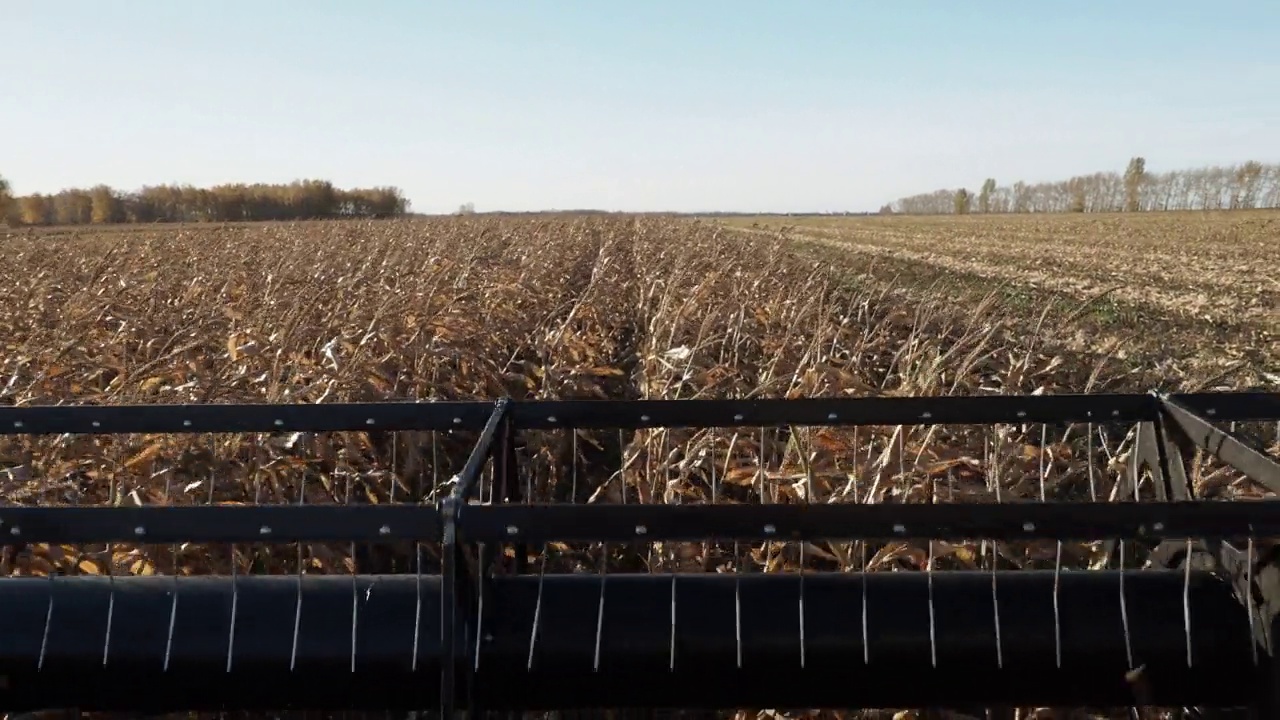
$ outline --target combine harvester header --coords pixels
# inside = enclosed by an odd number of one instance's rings
[[[199,574],[53,574],[0,578],[0,710],[24,711],[55,707],[145,713],[185,710],[438,710],[444,713],[612,708],[658,709],[1081,706],[1252,707],[1266,717],[1280,717],[1275,631],[1280,605],[1280,568],[1269,541],[1280,536],[1280,506],[1273,499],[1223,501],[1200,496],[1198,463],[1216,462],[1260,494],[1280,494],[1280,465],[1263,443],[1235,428],[1248,423],[1280,432],[1280,393],[1147,394],[763,400],[529,401],[276,405],[57,406],[0,408],[0,432],[10,436],[245,433],[273,435],[354,433],[464,438],[475,443],[446,496],[360,504],[149,504],[0,506],[0,535],[13,555],[40,545],[298,545],[298,572]],[[714,450],[710,456],[710,501],[684,504],[599,492],[592,502],[546,500],[521,454],[533,433],[554,434],[570,445],[576,491],[579,437],[656,430],[734,428],[763,447],[765,427],[797,438],[799,427],[1015,426],[1027,437],[1061,434],[1087,450],[1092,482],[1094,442],[1110,427],[1129,439],[1111,499],[1058,501],[1000,496],[997,502],[863,502],[834,495],[818,503],[736,501]],[[929,548],[927,570],[900,572],[822,570],[805,565],[828,542],[866,553],[918,541]],[[398,571],[303,573],[302,544],[413,547]],[[934,544],[983,541],[982,568],[934,569]],[[1046,563],[986,562],[985,547],[1058,540]],[[799,571],[743,572],[745,556],[772,558],[781,544],[799,549]],[[652,469],[686,472],[699,459],[665,446],[642,461]],[[1063,542],[1096,542],[1104,562],[1064,568]],[[691,551],[664,570],[628,561],[616,551],[639,548],[628,557]],[[709,553],[723,545],[735,560],[728,571],[710,571]],[[616,484],[630,470],[617,458],[598,474]],[[587,557],[588,571],[562,569],[574,553]]]

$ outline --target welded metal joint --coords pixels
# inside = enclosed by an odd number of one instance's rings
[[[1170,434],[1188,449],[1197,448],[1208,452],[1274,493],[1280,495],[1280,463],[1241,440],[1235,433],[1215,426],[1208,418],[1198,415],[1172,396],[1164,395],[1160,397],[1162,414],[1169,422]]]
[[[1249,615],[1256,659],[1260,654],[1269,665],[1269,682],[1265,683],[1254,706],[1255,713],[1262,717],[1275,717],[1280,711],[1280,664],[1277,657],[1277,634],[1280,630],[1280,557],[1269,547],[1260,552],[1255,549],[1255,537],[1250,533],[1245,551],[1226,539],[1208,538],[1198,543],[1182,559],[1183,563],[1212,566],[1215,573],[1228,582]],[[1207,415],[1216,415],[1215,408],[1204,408],[1204,415],[1192,410],[1175,396],[1161,394],[1157,396],[1159,404],[1158,426],[1164,464],[1174,478],[1186,484],[1186,468],[1201,450],[1208,453],[1274,493],[1280,494],[1280,462],[1251,446],[1231,431],[1217,426]],[[1188,497],[1194,496],[1194,488],[1187,484]],[[1168,542],[1157,551],[1167,549]],[[1257,501],[1269,503],[1277,500]]]

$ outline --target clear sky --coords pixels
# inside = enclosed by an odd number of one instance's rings
[[[962,185],[974,190],[988,175],[1004,182],[1064,179],[1072,174],[1121,169],[1132,154],[1143,154],[1150,170],[1280,158],[1280,0],[986,0],[976,3],[911,0],[454,0],[225,0],[199,3],[182,0],[6,0],[0,12],[5,80],[0,91],[0,171],[19,194],[104,183],[126,190],[157,183],[281,182],[306,177],[330,179],[340,186],[399,185],[420,212],[450,212],[469,200],[481,211],[550,209],[812,211],[869,210],[903,195]]]

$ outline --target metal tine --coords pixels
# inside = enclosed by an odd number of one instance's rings
[[[673,568],[671,575],[670,625],[669,656],[669,671],[674,672],[675,668],[676,646],[677,599],[677,575]]]
[[[677,580],[679,551],[671,549],[671,543],[663,543],[669,565],[670,583],[670,618],[669,641],[669,672],[675,672],[676,648],[677,596]],[[692,434],[685,443],[684,457],[689,458],[694,456],[693,450],[698,434]],[[714,454],[711,460],[714,474]]]
[[[176,618],[179,596],[178,578],[180,573],[178,559],[178,547],[175,543],[171,546],[172,558],[172,598],[163,665],[163,670],[167,672],[170,666],[172,646],[176,624]],[[171,480],[174,473],[170,472],[166,474],[165,488],[163,497],[166,505],[170,504],[171,490]],[[153,462],[153,476],[154,474],[154,460]]]
[[[931,660],[931,667],[936,669],[938,665],[935,603],[934,590],[934,579],[935,545],[934,539],[930,538],[927,544],[926,574],[928,594],[929,616],[929,629]],[[928,479],[930,495],[929,500],[930,504],[936,504],[936,484],[932,479]]]
[[[37,663],[37,670],[42,672],[47,652],[49,638],[54,607],[54,590],[55,586],[54,581],[58,573],[54,572],[49,572],[49,600],[46,612],[45,624],[42,637],[41,647]],[[72,495],[73,499],[73,505],[79,505],[79,495],[76,493]]]
[[[108,542],[105,546],[105,567],[109,588],[109,595],[106,626],[102,659],[102,666],[107,667],[109,660],[109,653],[114,615],[115,598],[114,553],[114,543]],[[109,506],[115,506],[117,494],[120,490],[117,478],[117,472],[113,470],[109,483]],[[133,438],[133,434],[126,436],[130,442]],[[124,455],[118,447],[117,455]],[[118,463],[118,467],[124,463]]]
[[[743,572],[743,562],[739,542],[735,540],[735,631],[737,668],[742,669],[744,650],[743,645],[741,599],[741,579]],[[764,474],[765,428],[760,428],[757,466],[758,464],[757,475],[759,483],[759,487],[757,491],[761,504],[764,504]]]
[[[1121,539],[1118,544],[1119,577],[1120,609],[1124,636],[1127,662],[1131,671],[1136,669],[1134,659],[1125,588],[1125,578],[1126,574],[1125,557],[1126,541]]]
[[[1141,502],[1140,490],[1144,464],[1140,462],[1133,463],[1132,484],[1133,498],[1135,502]],[[1134,444],[1132,452],[1134,457],[1139,458],[1143,457],[1142,437],[1143,437],[1140,426],[1136,426],[1134,430]]]
[[[743,656],[742,643],[741,620],[740,586],[741,566],[742,562],[740,541],[735,539],[733,543],[734,587],[735,617],[736,661],[736,666],[741,669]],[[726,452],[725,467],[725,473],[727,477],[729,470],[729,465],[732,459],[734,445],[735,445],[739,434],[735,431],[731,438]]]
[[[415,541],[416,577],[415,621],[411,665],[411,671],[416,673],[418,666],[423,602],[422,593],[423,567],[423,549],[421,541]],[[439,474],[438,431],[431,429],[432,467],[432,495],[439,484]],[[424,478],[420,471],[416,494],[419,502],[425,500],[422,487]]]
[[[1087,445],[1086,452],[1086,459],[1090,499],[1095,502],[1098,500],[1096,487],[1095,468],[1093,454],[1093,435],[1094,427],[1093,423],[1088,423],[1086,434]]]
[[[209,486],[209,490],[207,500],[208,505],[212,506],[215,501],[216,468],[217,446],[217,435],[214,433],[210,433],[210,453],[211,461],[208,480]]]
[[[599,672],[600,663],[604,610],[606,595],[606,591],[608,552],[608,542],[603,542],[600,563],[600,592],[598,602],[596,632],[593,665],[593,671]],[[625,482],[623,496],[625,497]]]
[[[1253,663],[1256,667],[1259,663],[1258,643],[1251,638],[1256,638],[1256,615],[1251,602],[1247,601],[1243,603],[1248,614],[1251,640],[1250,644]],[[1247,541],[1245,568],[1246,572],[1245,587],[1252,588],[1254,555],[1255,551],[1255,541],[1251,536]]]
[[[1055,550],[1055,557],[1053,595],[1054,629],[1055,645],[1055,663],[1058,668],[1062,668],[1062,640],[1060,606],[1060,593],[1061,563],[1063,548],[1062,540],[1057,540]],[[1051,453],[1048,443],[1047,428],[1047,423],[1042,423],[1042,428],[1039,458],[1039,486],[1040,502],[1047,503],[1046,483],[1048,471],[1047,454]]]
[[[300,626],[303,602],[304,551],[302,542],[297,543],[297,576],[296,581],[297,587],[294,629],[292,641],[290,667],[290,672],[295,671],[300,638]],[[299,488],[298,506],[305,506],[307,469],[303,468]]]
[[[765,496],[765,444],[766,436],[765,429],[763,426],[759,428],[759,441],[757,461],[757,476],[759,484],[758,493],[759,498],[762,505],[766,503]]]
[[[390,473],[388,474],[389,492],[389,503],[396,504],[396,492],[400,478],[398,466],[398,447],[402,437],[399,431],[393,431],[390,433],[391,443],[391,452]]]
[[[351,644],[350,663],[350,672],[355,674],[356,668],[358,609],[357,555],[356,544],[353,540],[350,544],[352,606],[350,640]],[[351,502],[352,487],[355,479],[355,468],[351,467],[349,461],[344,459],[348,471],[344,491],[344,505],[349,506]]]
[[[56,573],[51,572],[49,575],[49,600],[46,612],[45,624],[43,632],[41,646],[37,664],[37,671],[43,671],[44,663],[46,657],[54,607],[54,580]]]
[[[997,663],[998,669],[1003,669],[1003,650],[997,575],[998,565],[998,544],[994,539],[991,543],[991,567],[993,614],[996,644]],[[1002,503],[1001,481],[999,475],[999,425],[992,428],[995,439],[991,444],[993,448],[990,454],[992,481],[997,505]]]
[[[232,598],[231,617],[226,665],[226,672],[230,674],[233,664],[233,655],[238,604],[238,582],[239,576],[234,554],[234,545],[232,545],[231,552]]]
[[[641,430],[645,437],[645,461],[644,465],[645,483],[650,488],[651,498],[659,492],[653,481],[654,454],[652,450],[653,440],[651,429]],[[646,547],[646,564],[651,575],[654,562],[654,554],[655,548],[653,542],[647,542]],[[666,434],[662,433],[664,440],[661,451],[662,457],[666,458]],[[665,482],[663,492],[665,496]]]
[[[1183,611],[1186,640],[1186,657],[1188,669],[1193,667],[1193,649],[1191,623],[1190,596],[1190,585],[1192,565],[1192,538],[1186,538],[1186,553],[1184,562]]]
[[[710,467],[711,476],[710,480],[711,484],[711,502],[713,505],[717,503],[719,486],[716,470],[716,455],[715,451],[718,435],[714,428],[709,431],[710,436],[710,440],[709,444],[711,457]]]
[[[238,584],[239,576],[235,553],[235,546],[233,542],[230,546],[230,560],[232,580],[232,603],[230,617],[229,637],[226,664],[226,673],[232,672],[235,634],[238,608]],[[214,468],[210,470],[210,486],[209,505],[214,504],[214,487],[215,479]]]
[[[548,546],[544,543],[541,555],[539,574],[538,591],[535,606],[533,623],[531,629],[526,671],[532,671],[534,662],[536,645],[539,635],[546,565],[548,557]]]
[[[864,664],[870,665],[869,638],[868,595],[866,578],[865,574],[868,570],[866,539],[859,541],[860,572],[863,573],[863,581],[861,585],[861,628]],[[859,485],[858,462],[858,426],[854,426],[853,435],[853,487],[856,503],[862,503]]]
[[[905,446],[904,448],[906,430],[904,426],[898,426],[896,435],[899,477],[905,479],[906,474],[905,469]]]
[[[1060,587],[1062,567],[1062,556],[1063,544],[1059,540],[1056,545],[1053,592],[1053,607],[1055,623],[1055,659],[1057,668],[1062,668],[1062,634],[1060,610]]]
[[[484,595],[484,571],[482,567],[476,574],[476,582],[477,626],[475,634],[475,647],[473,663],[474,670],[479,671],[481,649],[484,635],[483,630],[484,613],[483,609]],[[491,459],[487,467],[487,472],[482,468],[481,475],[481,486],[478,490],[478,496],[483,497],[483,488],[485,474],[489,476],[489,503],[495,502],[497,481],[496,476],[496,470]],[[479,557],[483,558],[485,545],[481,543]],[[526,494],[524,502],[530,502],[530,497]],[[501,552],[500,545],[497,552]]]
[[[806,548],[805,541],[799,541],[799,595],[798,600],[800,651],[800,668],[805,669],[807,656],[805,598],[805,584]],[[801,452],[805,454],[803,465],[805,469],[805,505],[811,504],[814,490],[811,460],[812,440],[812,427],[805,427],[805,434],[806,443]]]

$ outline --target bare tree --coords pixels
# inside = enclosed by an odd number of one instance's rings
[[[1136,212],[1140,210],[1140,193],[1143,182],[1146,177],[1145,164],[1145,159],[1139,156],[1131,159],[1124,174],[1125,196],[1125,212]]]
[[[127,222],[251,221],[345,218],[376,218],[401,216],[408,212],[409,202],[399,188],[389,186],[343,190],[324,180],[302,180],[286,184],[228,184],[205,188],[166,185],[145,187],[133,192],[121,192],[103,184],[87,190],[68,189],[51,196],[32,195],[18,198],[18,223],[97,224]]]
[[[1003,213],[1098,212],[1280,208],[1280,163],[1270,164],[1252,161],[1230,166],[1213,166],[1155,173],[1147,172],[1145,158],[1133,157],[1123,173],[1105,172],[1076,176],[1064,181],[1029,184],[1019,180],[1009,186],[1000,186],[988,177],[977,196],[977,211]],[[957,191],[938,190],[902,198],[891,205],[896,211],[907,214],[946,214],[962,212]]]
[[[991,200],[992,196],[996,190],[997,184],[995,178],[988,178],[983,182],[978,199],[979,209],[981,213],[989,213],[991,210]]]

